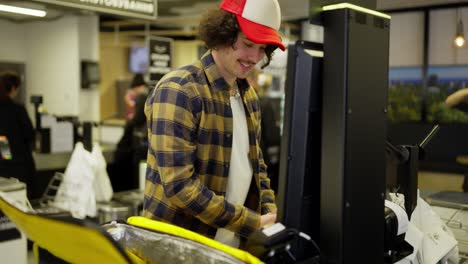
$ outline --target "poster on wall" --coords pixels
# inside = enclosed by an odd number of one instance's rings
[[[389,70],[388,96],[387,115],[390,121],[395,122],[417,122],[421,121],[423,86],[423,70],[422,66],[405,66],[401,67],[390,67]]]
[[[468,123],[468,114],[463,111],[448,107],[445,103],[446,98],[453,93],[459,90],[467,88],[468,82],[468,65],[429,65],[428,70],[428,78],[426,94],[427,121],[431,122],[446,123]]]
[[[173,39],[153,36],[150,36],[148,40],[149,54],[149,63],[148,74],[149,82],[154,84],[160,80],[164,75],[172,70],[172,51]]]
[[[388,114],[389,120],[393,122],[419,122],[425,119],[427,122],[448,123],[468,123],[468,114],[462,111],[448,107],[445,103],[446,98],[453,93],[468,86],[468,65],[429,65],[427,69],[427,83],[424,87],[423,80],[423,69],[421,66],[399,67],[389,67]],[[424,106],[425,118],[422,117]]]

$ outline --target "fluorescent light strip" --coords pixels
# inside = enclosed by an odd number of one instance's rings
[[[355,5],[347,3],[339,3],[341,4],[336,4],[324,6],[322,8],[323,11],[327,11],[331,10],[342,9],[347,8],[362,12],[381,17],[389,19],[391,19],[391,16],[377,11],[365,8]]]
[[[43,17],[46,15],[46,11],[39,10],[26,8],[19,7],[6,5],[0,4],[0,11],[9,12],[14,13],[27,15],[39,17]]]

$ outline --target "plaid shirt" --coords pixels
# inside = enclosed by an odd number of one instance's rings
[[[259,102],[255,92],[248,84],[246,80],[237,80],[246,111],[249,140],[249,158],[253,166],[253,175],[246,206],[229,203],[224,197],[230,167],[233,126],[233,121],[230,103],[229,85],[221,76],[210,52],[207,52],[198,62],[168,73],[162,78],[147,100],[145,110],[147,118],[149,143],[144,204],[144,216],[154,219],[168,222],[191,230],[209,237],[214,237],[217,228],[226,228],[243,236],[247,236],[260,226],[260,215],[276,210],[273,192],[266,174],[266,168],[259,145],[260,129],[260,113]]]

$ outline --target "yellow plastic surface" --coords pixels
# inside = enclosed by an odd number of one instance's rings
[[[235,257],[241,260],[246,263],[255,264],[263,263],[260,260],[249,253],[236,248],[234,248],[209,238],[189,230],[170,224],[150,219],[145,217],[137,216],[133,216],[127,219],[127,223],[134,226],[156,231],[163,233],[172,235],[191,240],[208,246],[226,253]]]
[[[22,231],[26,234],[28,238],[36,243],[40,247],[45,249],[54,255],[68,262],[75,263],[111,263],[115,264],[126,263],[131,263],[130,258],[125,254],[123,250],[117,246],[116,242],[109,237],[104,235],[103,231],[96,228],[84,221],[76,220],[71,221],[59,220],[24,212],[11,205],[0,197],[0,208],[7,217]]]

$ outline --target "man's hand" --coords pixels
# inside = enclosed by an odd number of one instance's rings
[[[260,226],[261,228],[266,227],[267,227],[274,224],[276,221],[277,215],[275,211],[275,213],[271,212],[264,215],[261,215],[261,219]]]

